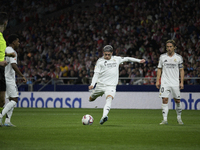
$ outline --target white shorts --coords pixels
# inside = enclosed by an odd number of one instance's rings
[[[177,99],[181,99],[180,94],[180,90],[179,86],[163,86],[161,85],[160,89],[159,93],[160,91],[159,97],[169,98],[170,93],[171,94],[173,98]]]
[[[6,98],[9,99],[10,97],[15,98],[15,97],[19,97],[18,93],[18,89],[15,83],[15,85],[10,84],[6,84]]]
[[[98,97],[103,95],[104,93],[106,98],[109,94],[110,95],[114,98],[116,93],[116,86],[112,86],[104,85],[98,83],[95,88],[92,92],[91,96],[94,100],[95,99]]]

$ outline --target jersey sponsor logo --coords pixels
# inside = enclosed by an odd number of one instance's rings
[[[116,67],[117,65],[117,63],[107,63],[107,67],[110,68]]]
[[[169,64],[165,64],[163,65],[167,68],[175,68],[176,66],[176,64],[168,63]]]

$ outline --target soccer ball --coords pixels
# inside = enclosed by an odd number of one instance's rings
[[[82,117],[82,121],[83,125],[92,125],[94,120],[92,116],[88,114],[87,114]]]

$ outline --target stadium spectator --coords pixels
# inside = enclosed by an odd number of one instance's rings
[[[73,69],[69,71],[69,77],[71,78],[78,77],[74,70]],[[75,84],[76,82],[76,80],[74,79],[69,79],[64,81],[66,82],[64,83],[71,84]]]
[[[80,73],[78,74],[78,78],[75,82],[75,84],[83,84],[83,75],[84,74]]]
[[[171,38],[169,34],[168,35],[167,30],[165,30],[163,34],[162,39],[161,38],[162,43],[164,43],[169,39]],[[162,50],[161,52],[163,52]]]
[[[153,76],[149,73],[151,73],[150,69],[146,74],[145,76],[143,85],[154,85],[153,78]]]
[[[129,77],[129,75],[125,69],[122,69],[119,74],[119,77]],[[123,85],[127,85],[125,84],[129,83],[129,80],[123,79],[121,79],[122,86]]]
[[[44,70],[44,73],[41,80],[41,84],[50,84],[50,82],[48,82],[52,79],[51,78],[48,74],[48,71],[46,70]]]
[[[130,57],[135,56],[136,50],[137,50],[134,45],[135,44],[130,44],[130,46],[127,51],[126,54],[126,55]]]
[[[54,71],[54,67],[52,67],[54,66],[50,67],[50,72],[49,70],[48,75],[51,79],[55,79],[56,77],[56,75]],[[59,76],[59,71],[57,75]],[[57,68],[58,68],[58,67],[57,66]]]
[[[191,71],[189,76],[193,78],[190,80],[189,85],[197,85],[197,79],[194,78],[198,77],[196,71],[197,70],[192,70],[194,71]]]
[[[67,77],[68,75],[68,66],[63,62],[61,62],[61,64],[60,69],[62,73],[62,77]],[[64,78],[64,82],[66,83],[67,82]]]
[[[42,80],[42,77],[35,71],[37,70],[33,71],[32,75],[33,79],[32,83],[35,84],[40,84]]]
[[[136,71],[135,77],[134,78],[136,77],[137,79],[132,79],[134,80],[132,81],[133,83],[131,84],[136,85],[142,85],[143,84],[143,80],[142,79],[138,79],[138,78],[142,77],[140,73],[140,71]]]

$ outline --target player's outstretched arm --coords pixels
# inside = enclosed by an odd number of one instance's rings
[[[134,62],[143,63],[147,61],[144,59],[139,59],[131,57],[122,57],[121,62],[121,63],[124,62]]]
[[[26,79],[18,68],[19,67],[15,64],[17,63],[12,63],[12,65],[11,63],[12,67],[18,75],[19,75],[23,78],[23,82],[26,83],[28,81]]]
[[[159,82],[161,75],[162,69],[160,68],[158,68],[157,73],[156,86],[159,90],[160,86],[160,83]]]

